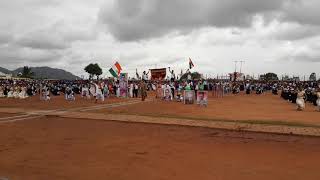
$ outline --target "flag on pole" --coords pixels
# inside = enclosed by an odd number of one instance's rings
[[[195,66],[194,65],[192,61],[190,57],[189,60],[189,69],[191,69]]]
[[[109,69],[109,73],[110,72],[112,76],[117,77],[115,78],[119,77],[120,74],[122,69],[121,65],[117,62],[116,62],[113,67]]]
[[[137,79],[140,79],[137,69],[136,70],[136,75]]]

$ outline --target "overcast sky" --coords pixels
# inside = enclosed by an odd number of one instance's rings
[[[0,65],[11,70],[24,65],[33,66],[47,66],[66,69],[79,76],[85,74],[83,69],[88,63],[95,62],[100,64],[106,75],[109,68],[117,61],[132,75],[137,67],[141,71],[156,67],[173,67],[177,73],[188,68],[188,57],[192,59],[195,65],[195,70],[212,77],[218,74],[225,74],[234,70],[234,61],[246,61],[243,65],[243,72],[256,75],[271,71],[281,74],[296,75],[308,75],[312,72],[320,73],[320,24],[320,0],[174,0],[11,0],[1,0],[0,5]]]

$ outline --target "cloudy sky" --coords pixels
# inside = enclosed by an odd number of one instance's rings
[[[172,67],[178,72],[187,69],[189,56],[195,62],[195,70],[211,76],[225,74],[234,70],[234,61],[245,61],[242,68],[245,73],[257,75],[263,73],[272,71],[280,74],[297,75],[308,75],[312,72],[320,73],[320,14],[318,8],[320,4],[320,0],[174,0],[47,0],[2,0],[0,4],[0,65],[11,70],[24,65],[35,66],[48,66],[65,69],[79,76],[85,74],[83,68],[90,62],[98,62],[108,76],[107,70],[117,61],[132,75],[137,67],[141,71],[156,67]]]

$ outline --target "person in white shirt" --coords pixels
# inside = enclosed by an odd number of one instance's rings
[[[19,93],[19,97],[20,99],[24,99],[28,97],[28,96],[26,92],[26,87],[21,87],[21,92]]]
[[[175,74],[173,69],[172,71],[170,67],[169,66],[169,71],[171,75],[171,79],[170,77],[171,82],[174,82],[175,80]]]
[[[82,98],[87,97],[85,98],[90,99],[90,97],[89,88],[87,86],[83,86],[81,90],[81,96]]]
[[[142,75],[142,80],[147,81],[148,80],[148,76],[149,72],[147,74],[146,71],[144,71]]]
[[[104,84],[103,83],[99,83],[99,86],[98,84],[94,84],[96,89],[96,98],[95,103],[96,101],[96,104],[99,99],[103,102],[105,99],[103,93],[103,88]]]
[[[297,110],[300,111],[304,110],[305,108],[305,99],[304,101],[305,91],[301,89],[303,88],[300,88],[297,94],[296,105],[297,103]]]
[[[118,83],[116,83],[116,97],[120,97],[120,84]]]
[[[13,98],[14,97],[13,94],[14,90],[13,87],[10,87],[10,88],[7,94],[7,98]]]
[[[15,98],[19,98],[19,95],[20,91],[19,87],[15,87],[13,93],[13,97]]]
[[[67,87],[65,93],[65,99],[68,101],[75,101],[75,98],[74,93],[72,89],[72,87]]]
[[[168,84],[167,84],[164,90],[165,101],[166,100],[168,101],[173,100],[171,89],[170,85]]]
[[[48,86],[44,86],[40,88],[40,100],[49,101],[50,99],[50,92],[47,87]]]
[[[133,91],[134,87],[133,83],[130,83],[129,90],[129,94],[130,98],[133,98]]]

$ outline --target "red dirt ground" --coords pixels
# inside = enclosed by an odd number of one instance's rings
[[[126,123],[72,119],[48,118],[35,119],[16,123],[0,125],[0,177],[6,177],[12,180],[50,180],[77,179],[81,180],[96,179],[139,180],[144,179],[148,180],[171,179],[192,180],[196,179],[209,180],[216,179],[233,180],[237,179],[242,180],[256,179],[263,180],[275,179],[290,180],[299,180],[303,179],[316,180],[320,178],[319,168],[320,156],[320,139],[314,138],[225,131],[211,129]]]
[[[320,138],[303,137],[217,130],[213,129],[127,123],[93,120],[60,118],[51,116],[10,123],[0,124],[0,179],[6,177],[12,180],[54,180],[87,179],[149,180],[182,179],[182,180],[207,179],[246,180],[251,179],[268,180],[266,179],[298,180],[302,179],[313,180],[320,180],[320,174],[318,168],[320,164]],[[210,98],[208,107],[204,108],[193,105],[185,105],[174,102],[165,102],[151,98],[150,102],[98,110],[92,112],[104,113],[141,114],[139,115],[182,117],[187,116],[192,118],[215,119],[283,121],[319,125],[320,113],[314,111],[314,107],[309,104],[304,112],[296,112],[293,104],[286,102],[279,97],[268,94],[262,96],[250,95],[228,96],[222,99],[216,99]],[[55,97],[49,102],[42,102],[36,97],[24,100],[8,99],[0,99],[0,108],[24,108],[30,111],[49,109],[71,109],[75,107],[96,106],[93,100],[88,101],[79,98],[74,102],[67,102],[61,97]],[[101,104],[129,101],[134,99],[120,99],[112,98]],[[16,115],[4,112],[0,114],[0,118]]]
[[[80,107],[95,106],[93,105],[107,104],[121,102],[125,102],[129,100],[130,99],[118,98],[112,97],[105,100],[104,102],[99,101],[96,104],[93,98],[89,100],[79,97],[81,96],[76,96],[76,101],[66,101],[63,96],[51,96],[51,100],[49,101],[40,101],[39,96],[33,96],[35,97],[28,98],[23,100],[10,98],[11,99],[5,98],[0,98],[0,108],[19,108],[43,110],[60,109],[71,108]]]
[[[311,104],[307,104],[306,108],[303,112],[299,111],[296,111],[296,105],[283,100],[278,96],[274,96],[270,94],[262,95],[246,95],[242,94],[237,96],[232,95],[221,98],[209,98],[209,104],[207,108],[194,105],[183,105],[182,103],[174,102],[167,102],[160,100],[153,100],[149,102],[107,109],[96,110],[92,112],[102,113],[127,114],[168,117],[209,119],[222,120],[248,120],[271,121],[278,122],[278,121],[311,125],[320,125],[320,112],[316,112],[316,107]],[[150,96],[149,99],[153,99]]]

